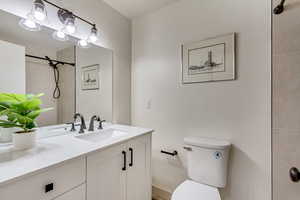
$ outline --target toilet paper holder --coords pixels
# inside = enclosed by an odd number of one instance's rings
[[[174,156],[178,155],[178,153],[175,149],[173,152],[170,152],[162,150],[161,149],[161,153],[169,155]]]

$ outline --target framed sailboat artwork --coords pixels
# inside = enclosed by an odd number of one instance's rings
[[[100,70],[99,72],[100,67],[99,64],[95,64],[95,65],[86,66],[82,67],[81,71],[82,77],[81,84],[82,90],[99,90],[99,76]]]
[[[235,79],[235,33],[230,34],[195,42],[182,45],[182,83],[184,84],[206,82],[216,81],[233,80]]]

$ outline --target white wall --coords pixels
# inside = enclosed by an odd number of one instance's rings
[[[249,1],[233,0],[222,1],[214,0],[182,0],[148,15],[133,20],[132,91],[132,121],[134,125],[154,128],[155,132],[153,136],[153,184],[158,187],[171,192],[178,184],[186,178],[185,167],[185,153],[183,149],[183,137],[191,135],[225,139],[233,142],[233,148],[231,153],[229,179],[226,189],[222,190],[222,200],[271,200],[271,113],[270,109],[271,101],[270,26],[270,1],[254,0]],[[218,82],[181,85],[181,56],[180,45],[187,42],[196,41],[215,36],[226,34],[233,32],[237,32],[236,63],[238,80]],[[161,149],[179,150],[179,160],[168,159],[168,156],[159,153]]]
[[[112,70],[113,72],[112,64],[112,51],[104,48],[93,47],[88,49],[84,49],[76,48],[76,112],[83,114],[86,120],[90,119],[93,115],[97,115],[101,117],[101,120],[105,119],[106,121],[111,122],[112,120],[112,86]],[[87,67],[95,64],[99,64],[99,90],[82,90],[82,84],[81,86],[82,76],[82,67]]]
[[[21,46],[4,41],[0,40],[0,92],[13,93],[17,93],[24,94],[25,92],[25,48]]]
[[[100,39],[97,44],[104,47],[112,49],[114,53],[113,61],[114,67],[113,75],[114,79],[113,90],[113,113],[114,121],[120,123],[130,123],[130,75],[131,53],[131,24],[130,20],[124,17],[105,3],[100,0],[65,0],[63,1],[53,1],[71,10],[75,13],[96,23],[100,33]],[[32,0],[1,0],[0,9],[10,12],[23,17],[30,11],[32,4]],[[57,10],[50,7],[48,10],[49,22],[48,26],[58,29],[62,27],[56,16]],[[78,25],[86,28],[79,28],[76,36],[81,37],[86,36],[91,29],[78,21]]]

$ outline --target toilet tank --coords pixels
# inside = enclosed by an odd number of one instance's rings
[[[184,139],[185,146],[184,147],[187,151],[187,171],[189,178],[197,182],[220,188],[225,187],[227,180],[228,163],[230,147],[232,145],[227,141],[206,138],[194,137],[188,137]]]

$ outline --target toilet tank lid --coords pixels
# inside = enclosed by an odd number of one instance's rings
[[[188,137],[184,138],[184,142],[185,144],[195,146],[204,148],[217,149],[222,149],[222,150],[227,148],[231,146],[231,143],[227,141],[223,140],[213,139],[209,138],[197,137],[190,136],[192,137]]]

